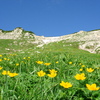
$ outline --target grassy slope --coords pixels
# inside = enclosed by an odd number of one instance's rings
[[[48,52],[54,53],[53,52],[57,53],[68,54],[69,54],[77,57],[82,56],[86,58],[96,60],[94,59],[99,59],[100,55],[100,54],[94,54],[90,53],[87,51],[82,50],[78,49],[78,42],[72,42],[72,43],[64,41],[59,42],[51,43],[48,44],[43,46],[44,47],[37,48],[36,45],[31,44],[27,43],[27,39],[18,40],[4,39],[0,39],[0,54],[3,53],[17,53],[17,50],[18,51],[22,50],[22,52],[30,52],[29,56],[32,52],[40,51],[39,52],[43,53],[41,54]],[[9,48],[11,50],[6,50],[5,48]],[[22,45],[20,45],[20,43],[25,43]],[[14,45],[14,41],[16,42]],[[19,53],[21,52],[18,52]]]
[[[13,78],[7,77],[0,74],[1,75],[1,79],[0,86],[1,84],[0,92],[0,96],[3,98],[0,100],[7,100],[5,99],[12,100],[94,100],[94,98],[98,98],[96,99],[99,100],[100,96],[97,91],[95,94],[87,89],[86,88],[85,84],[91,84],[95,83],[99,85],[100,78],[99,76],[100,70],[97,70],[96,67],[100,67],[100,55],[98,54],[92,54],[86,51],[78,49],[78,43],[68,43],[64,41],[56,43],[51,43],[40,48],[30,45],[26,45],[28,46],[23,45],[22,47],[19,45],[15,45],[9,46],[8,44],[13,42],[13,40],[1,40],[4,44],[0,45],[1,49],[7,47],[7,48],[11,48],[17,50],[21,49],[26,53],[16,52],[12,51],[11,53],[15,53],[18,55],[12,55],[6,54],[1,57],[3,60],[0,64],[3,68],[3,70],[10,70],[11,72],[15,72],[19,73],[19,75]],[[37,72],[41,70],[46,71],[44,72],[49,73],[48,69],[53,69],[57,70],[57,76],[53,78],[47,77],[48,76],[41,77],[37,76]],[[81,67],[80,63],[81,63],[87,66],[83,68],[83,72],[88,76],[85,77],[87,77],[86,81],[78,81],[74,78],[75,74],[80,73],[79,70]],[[67,81],[72,83],[74,87],[67,89],[64,88],[59,85],[61,81]],[[37,62],[35,61],[42,61],[46,63],[51,63],[51,65],[47,66],[35,63]],[[87,73],[85,69],[86,68],[95,68],[95,71],[92,73]],[[0,53],[6,52],[10,53],[11,52],[5,50],[0,50]],[[9,60],[4,60],[4,58],[11,59]],[[57,64],[54,62],[58,61],[59,63]],[[20,66],[16,66],[16,63],[20,64],[18,65]],[[72,61],[72,64],[67,64]],[[22,58],[27,57],[24,59]]]
[[[6,39],[0,39],[0,53],[16,53],[18,51],[23,50],[21,51],[26,51],[27,49],[32,48],[33,50],[34,46],[34,45],[30,43],[31,44],[27,43],[27,39],[18,40]],[[23,45],[20,44],[21,42],[22,44]],[[14,44],[14,42],[15,42],[15,43]],[[7,50],[8,49],[10,50]]]
[[[100,54],[94,54],[90,53],[87,51],[82,50],[78,49],[78,42],[69,43],[68,41],[68,43],[63,41],[61,42],[55,43],[57,42],[49,44],[44,46],[44,50],[42,51],[47,52],[58,52],[60,53],[69,54],[77,57],[81,56],[89,59],[94,59],[92,60],[98,59],[99,61],[100,57]]]

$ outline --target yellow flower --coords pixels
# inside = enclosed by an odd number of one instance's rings
[[[19,63],[16,63],[16,66],[19,66]]]
[[[7,75],[9,75],[10,71],[7,71]]]
[[[69,64],[72,64],[72,62],[69,62]]]
[[[6,59],[9,61],[11,59]]]
[[[48,66],[49,65],[52,63],[44,63],[44,65]]]
[[[93,72],[94,70],[95,69],[89,68],[85,69],[89,72]]]
[[[7,60],[7,58],[4,58],[4,60]]]
[[[82,80],[86,79],[85,74],[83,73],[79,74],[76,74],[76,76],[73,76],[78,80]]]
[[[57,75],[57,71],[53,69],[50,70],[49,68],[49,72],[51,73],[46,75],[52,78],[56,76]]]
[[[82,65],[82,63],[79,63],[79,65]]]
[[[59,84],[65,88],[69,88],[73,86],[72,85],[71,83],[62,81],[62,82]]]
[[[19,74],[17,73],[9,73],[8,75],[11,77],[17,76]]]
[[[59,63],[57,60],[56,63]]]
[[[96,67],[96,69],[100,69],[100,67]]]
[[[1,55],[0,55],[1,58],[3,56]]]
[[[83,69],[79,69],[79,71],[83,71]]]
[[[46,75],[52,78],[56,77],[57,73],[52,72],[52,73]]]
[[[21,63],[26,63],[23,61],[21,61]]]
[[[0,66],[0,71],[3,67]]]
[[[7,75],[7,72],[5,70],[1,73],[4,75]]]
[[[3,60],[1,59],[0,59],[1,62]]]
[[[46,73],[45,72],[41,70],[42,71],[37,72],[38,76],[42,77],[46,75]]]
[[[87,89],[90,90],[95,91],[100,89],[99,87],[96,87],[96,84],[91,84],[93,85],[86,84]]]
[[[57,71],[53,69],[50,70],[49,68],[49,72],[52,73],[56,73]]]
[[[26,59],[26,57],[22,58],[25,59]]]
[[[5,69],[2,73],[3,75],[7,75],[11,72],[9,71],[5,71]]]
[[[43,61],[36,61],[37,64],[43,64]]]
[[[1,73],[4,75],[9,75],[11,77],[17,76],[19,74],[17,73],[12,73],[9,71],[5,71],[5,70]]]
[[[85,67],[85,65],[83,65],[80,67]]]

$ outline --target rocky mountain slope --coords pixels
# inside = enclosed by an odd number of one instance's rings
[[[44,44],[48,44],[48,43],[61,41],[63,40],[67,42],[79,42],[79,49],[87,50],[88,51],[92,53],[100,53],[100,30],[96,30],[85,32],[87,31],[81,31],[71,34],[62,36],[54,37],[50,37],[38,36],[33,33],[29,31],[26,31],[21,28],[17,28],[12,31],[6,31],[0,30],[0,39],[12,39],[16,40],[21,39],[23,38],[27,40],[27,44],[28,43],[36,44],[38,48],[39,47],[40,47],[44,45]]]
[[[82,49],[90,52],[91,53],[100,53],[100,30],[93,30],[95,31],[90,31],[88,32],[84,31],[80,31],[76,33],[68,35],[61,36],[55,37],[47,37],[39,36],[35,36],[36,41],[39,42],[40,40],[40,45],[37,46],[40,47],[44,45],[45,44],[51,43],[52,42],[56,42],[64,40],[67,42],[79,42],[79,49]]]
[[[34,38],[34,33],[30,31],[25,31],[24,29],[20,28],[15,28],[14,30],[10,31],[5,31],[1,29],[0,30],[0,39],[16,39],[27,38],[31,39],[29,38]]]

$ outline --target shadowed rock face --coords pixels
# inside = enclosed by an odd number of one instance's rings
[[[23,33],[23,29],[21,28],[17,28],[12,31],[5,31],[5,32],[1,30],[0,31],[0,39],[21,39],[23,36],[23,38],[27,38],[29,41],[30,36],[31,38],[31,42],[29,43],[37,44],[38,46],[39,47],[44,46],[42,45],[50,43],[52,42],[56,42],[64,40],[67,42],[79,42],[79,49],[87,50],[88,51],[92,53],[100,53],[100,30],[89,31],[89,32],[84,31],[80,31],[76,33],[68,35],[54,37],[50,37],[38,36],[27,31]]]

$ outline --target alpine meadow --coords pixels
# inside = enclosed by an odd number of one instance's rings
[[[50,37],[38,36],[34,33],[30,31],[26,31],[20,27],[18,27],[13,30],[9,31],[0,30],[0,100],[100,100],[100,29],[92,30],[87,32],[85,31],[81,31],[73,33],[69,35],[54,37]]]

